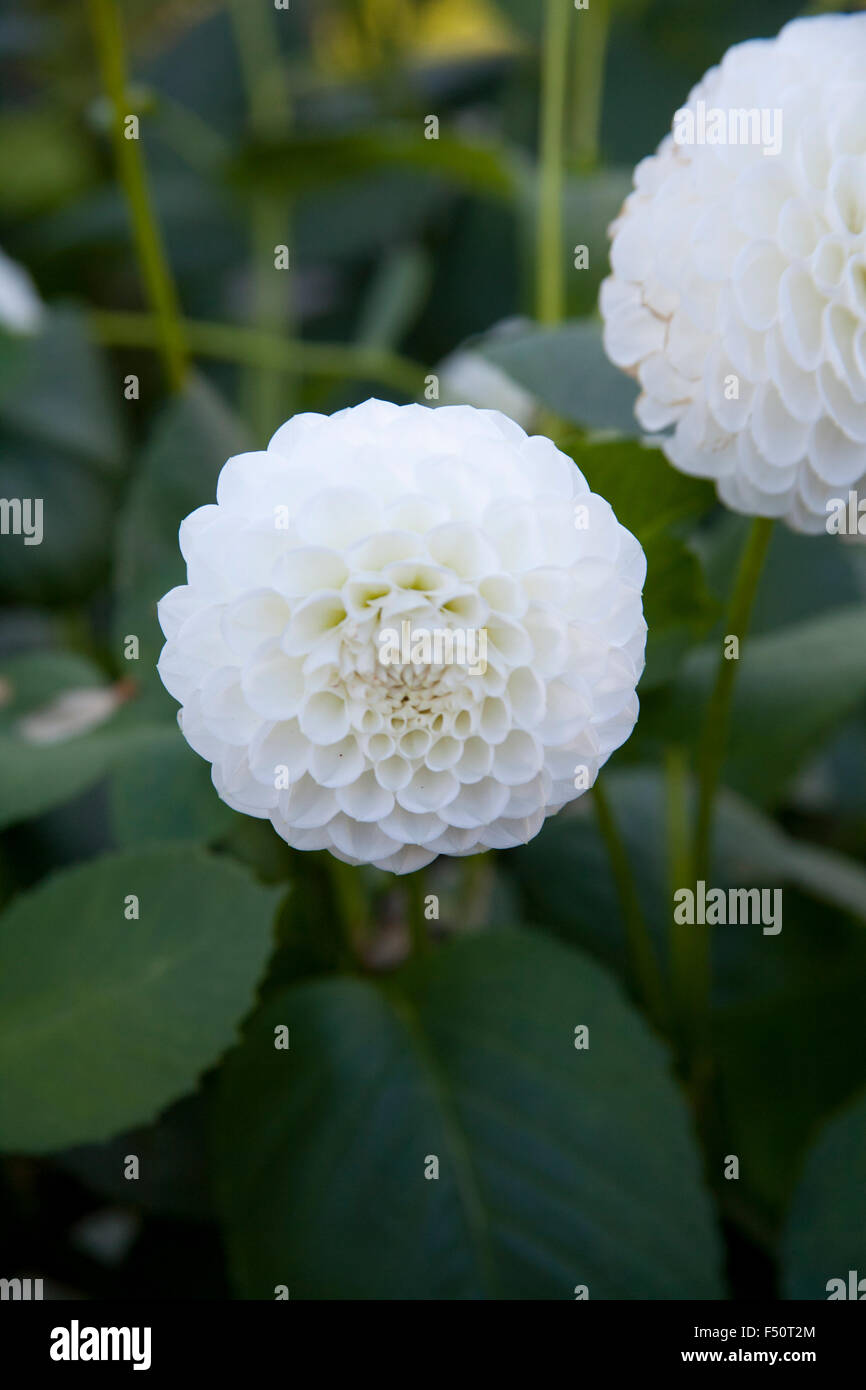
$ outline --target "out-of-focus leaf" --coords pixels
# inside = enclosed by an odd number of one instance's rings
[[[561,446],[570,454],[594,490],[609,501],[621,523],[640,539],[647,557],[647,576],[644,594],[644,610],[648,626],[647,667],[640,686],[643,692],[670,678],[688,648],[707,633],[718,613],[718,607],[708,591],[697,554],[671,529],[712,509],[716,498],[707,482],[685,476],[670,466],[660,450],[629,440],[594,442],[579,439],[562,441]]]
[[[232,826],[235,815],[220,799],[212,783],[209,765],[193,753],[178,730],[165,729],[137,739],[128,754],[121,752],[115,761],[110,791],[112,823],[117,844],[126,847],[165,842],[209,843],[225,834]]]
[[[426,139],[423,120],[413,125],[349,133],[301,135],[289,140],[260,142],[249,146],[234,159],[227,173],[231,181],[244,190],[270,188],[275,192],[289,194],[361,175],[365,170],[386,167],[406,167],[441,177],[474,193],[511,199],[516,189],[516,156],[509,157],[498,142],[466,139],[441,129],[438,139]]]
[[[75,199],[93,176],[93,162],[85,134],[60,110],[37,108],[10,111],[0,114],[0,212],[7,217],[25,217]]]
[[[176,708],[166,695],[155,670],[163,639],[157,617],[157,602],[171,588],[184,581],[185,567],[178,545],[178,527],[185,516],[198,507],[214,501],[217,476],[226,459],[247,447],[240,427],[216,395],[203,381],[195,380],[185,393],[166,407],[145,450],[119,523],[116,569],[118,612],[115,629],[119,648],[128,635],[138,636],[140,656],[134,672],[141,688],[140,710],[171,718]]]
[[[626,967],[625,931],[615,885],[589,796],[578,802],[574,810],[551,820],[531,843],[508,855],[507,866],[524,890],[526,919],[548,926],[623,971]],[[723,789],[718,800],[712,851],[712,885],[727,887],[773,887],[796,889],[820,902],[866,921],[866,869],[852,859],[786,834],[773,820],[735,793]],[[673,908],[668,879],[666,790],[662,773],[647,768],[605,769],[602,774],[616,819],[626,845],[643,907],[660,953],[665,955]],[[750,990],[739,953],[726,951],[722,929],[713,936],[719,951],[714,978],[721,996]],[[689,815],[694,813],[694,797],[688,788]],[[778,974],[763,983],[780,983]]]
[[[150,1119],[169,1102],[193,1089],[197,1077],[231,1044],[269,953],[276,894],[257,885],[235,865],[182,847],[110,856],[57,875],[14,901],[0,919],[0,1065],[4,1080],[0,1103],[0,1147],[7,1151],[37,1152],[100,1139]],[[132,895],[139,901],[138,920],[125,918]]]
[[[558,416],[589,429],[614,431],[627,436],[635,436],[641,433],[634,417],[634,404],[638,394],[635,384],[609,361],[602,346],[601,326],[593,320],[580,320],[557,328],[536,328],[508,341],[495,340],[479,344],[479,350],[535,395]]]
[[[866,698],[866,605],[860,604],[825,613],[819,617],[745,640],[735,689],[729,749],[724,776],[728,784],[761,802],[776,802],[800,767],[816,753],[823,743]],[[675,687],[642,715],[642,735],[685,741],[696,736],[719,658],[722,638],[716,645],[694,651],[683,665]]]
[[[587,1285],[590,1298],[720,1298],[720,1253],[684,1106],[670,1077],[665,1052],[601,970],[579,954],[527,933],[487,931],[452,944],[383,987],[347,978],[300,986],[270,1000],[227,1065],[216,1125],[217,1189],[236,1283],[245,1298],[272,1297],[275,1285],[287,1284],[291,1297],[441,1299],[508,1298],[573,1300],[578,1285]],[[289,1028],[289,1050],[275,1048],[275,1028]],[[589,1049],[577,1049],[574,1030],[588,1027]],[[436,1159],[438,1180],[424,1177]]]
[[[62,451],[44,441],[9,432],[0,427],[0,497],[21,505],[21,520],[13,515],[8,534],[0,536],[0,593],[7,601],[40,604],[68,604],[89,596],[106,575],[110,565],[115,487],[79,458]]]
[[[787,1299],[825,1300],[831,1297],[863,1300],[866,1290],[859,1282],[866,1277],[866,1094],[861,1095],[826,1125],[809,1154],[791,1208],[782,1248],[783,1289]],[[854,1271],[853,1291],[849,1279],[849,1271]]]
[[[92,341],[84,318],[75,310],[66,308],[49,313],[39,335],[30,340],[25,363],[4,391],[0,379],[0,424],[63,453],[76,455],[91,466],[109,473],[116,472],[122,459],[123,447],[118,405],[123,399],[121,378],[111,387],[103,361]]]
[[[206,1097],[198,1092],[172,1105],[154,1124],[131,1131],[102,1143],[77,1147],[55,1157],[54,1161],[100,1195],[125,1206],[134,1203],[146,1210],[186,1219],[206,1220],[213,1216],[207,1158]],[[137,1155],[140,1164],[138,1176],[134,1182],[124,1176],[127,1157],[131,1154]]]

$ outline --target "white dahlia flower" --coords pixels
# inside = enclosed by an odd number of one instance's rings
[[[526,843],[546,818],[585,789],[635,725],[646,632],[640,599],[646,564],[641,547],[568,459],[546,437],[531,437],[501,413],[467,406],[431,408],[372,401],[334,415],[298,414],[276,432],[266,451],[234,456],[220,471],[216,504],[196,509],[179,528],[189,581],[163,597],[158,612],[167,641],[159,661],[160,678],[182,706],[178,720],[191,747],[212,763],[216,790],[232,808],[267,819],[292,847],[329,850],[340,860],[409,873],[442,853],[458,856]]]
[[[39,329],[43,316],[43,306],[29,273],[20,265],[0,250],[0,326],[16,334],[33,334]]]
[[[658,150],[635,170],[635,186],[612,229],[611,272],[600,291],[607,353],[640,381],[637,419],[650,432],[669,430],[663,445],[670,461],[685,472],[714,478],[721,500],[737,512],[783,519],[797,531],[824,531],[831,499],[866,486],[866,14],[806,18],[789,23],[776,38],[737,44],[695,87]]]

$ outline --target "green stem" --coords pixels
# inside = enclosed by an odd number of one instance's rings
[[[489,851],[474,854],[461,860],[460,890],[459,888],[463,924],[467,926],[479,926],[487,919],[493,887],[493,856]]]
[[[747,635],[751,614],[773,529],[773,519],[755,518],[739,565],[729,609],[722,653],[713,690],[707,707],[697,758],[699,798],[694,854],[695,880],[706,879],[710,865],[710,847],[715,796],[724,760],[733,693],[741,648]],[[737,637],[737,659],[727,659],[724,650],[728,637]]]
[[[179,304],[154,209],[138,138],[126,138],[124,126],[127,115],[127,69],[119,11],[115,0],[89,0],[90,17],[103,80],[112,109],[112,128],[119,178],[127,203],[139,262],[147,293],[159,327],[159,343],[170,388],[177,391],[183,387],[188,368]]]
[[[599,161],[604,73],[610,26],[609,0],[592,0],[587,9],[579,12],[575,28],[576,45],[575,74],[576,78],[572,116],[572,152],[576,164],[583,169],[593,169]]]
[[[625,847],[601,782],[597,779],[592,790],[599,828],[609,857],[624,920],[632,968],[638,992],[646,1005],[649,1015],[661,1027],[667,1014],[664,984],[646,924]]]
[[[411,397],[417,396],[423,389],[425,373],[421,365],[392,352],[375,347],[293,340],[236,325],[186,320],[182,323],[185,338],[194,355],[262,367],[288,373],[302,371],[325,377],[375,380]],[[157,348],[160,343],[160,325],[151,315],[130,312],[96,311],[89,316],[95,334],[105,345],[126,348]]]
[[[247,0],[230,0],[229,7],[234,27],[238,55],[249,109],[249,124],[253,137],[275,139],[287,136],[291,127],[291,101],[276,35],[273,9]],[[252,253],[252,324],[261,331],[294,335],[288,272],[274,267],[275,246],[290,243],[290,208],[288,199],[267,190],[251,194],[250,213]],[[242,408],[258,437],[265,439],[282,419],[293,412],[283,373],[268,367],[252,368],[245,373],[241,389]]]
[[[554,326],[563,319],[565,305],[565,257],[562,210],[564,128],[567,82],[569,23],[574,12],[570,0],[546,0],[541,82],[540,155],[536,259],[536,315],[540,323]]]
[[[739,662],[773,529],[773,519],[755,518],[739,564],[727,618],[722,652],[713,689],[707,706],[697,754],[698,807],[690,879],[692,886],[709,879],[711,867],[711,849],[715,800],[725,757],[733,694]],[[692,933],[687,962],[692,1023],[698,1045],[703,1043],[708,1028],[711,997],[711,954],[710,929],[705,927]],[[737,638],[737,657],[727,658],[724,652],[730,637]]]
[[[676,1026],[681,1035],[684,1048],[695,1035],[696,1025],[693,1008],[702,969],[701,954],[702,932],[692,925],[676,923],[673,913],[674,893],[688,885],[691,871],[687,762],[683,749],[676,747],[667,750],[665,756],[668,843],[669,849],[669,900],[671,904],[670,959],[671,986],[674,1002]]]
[[[407,925],[411,944],[411,953],[414,958],[420,958],[429,953],[431,945],[428,926],[424,911],[425,905],[425,892],[426,876],[423,870],[418,870],[407,877],[406,884]]]
[[[362,955],[369,923],[369,912],[361,868],[344,863],[329,854],[328,863],[335,897],[341,920],[343,938],[346,942],[348,959],[353,963]]]

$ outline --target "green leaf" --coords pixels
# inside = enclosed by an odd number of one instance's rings
[[[116,472],[122,460],[123,446],[117,403],[122,399],[120,378],[111,387],[102,356],[91,339],[84,316],[74,309],[64,308],[50,312],[39,336],[30,340],[26,361],[0,395],[0,424],[50,447],[80,457],[89,465],[109,474]],[[60,512],[57,524],[68,524],[68,513]]]
[[[574,460],[594,491],[608,500],[620,521],[646,545],[651,539],[676,523],[697,518],[709,512],[716,503],[714,488],[704,480],[683,474],[672,466],[658,447],[641,445],[638,441],[616,440],[602,443],[570,438],[559,444]]]
[[[644,593],[644,611],[648,627],[646,670],[641,682],[642,693],[670,678],[688,649],[709,630],[718,613],[718,606],[707,589],[699,557],[672,528],[702,515],[716,505],[713,489],[703,480],[687,477],[671,467],[660,450],[628,440],[595,442],[571,438],[560,445],[574,460],[594,491],[609,501],[621,523],[640,539],[647,557],[647,576]]]
[[[830,1280],[843,1280],[844,1297],[862,1300],[866,1287],[859,1288],[859,1280],[866,1278],[866,1102],[865,1093],[825,1126],[809,1155],[793,1201],[783,1243],[782,1264],[784,1295],[790,1299],[827,1299],[832,1292],[839,1296],[839,1285],[828,1287]],[[856,1270],[854,1294],[849,1290],[849,1273]]]
[[[866,605],[859,604],[839,609],[777,631],[748,638],[741,652],[734,701],[725,780],[736,789],[766,804],[779,800],[796,772],[866,699]],[[664,701],[642,711],[642,735],[685,741],[696,736],[720,655],[721,641],[694,652],[683,665],[678,681]]]
[[[634,437],[640,432],[633,413],[637,390],[633,382],[613,365],[604,353],[600,324],[593,320],[579,320],[557,328],[534,328],[507,340],[492,339],[478,344],[478,350],[533,394],[560,417],[589,429],[611,430]]]
[[[270,1000],[224,1073],[216,1127],[217,1192],[237,1285],[245,1298],[269,1298],[277,1284],[288,1284],[291,1297],[397,1299],[566,1299],[585,1283],[591,1298],[721,1298],[718,1245],[684,1106],[669,1074],[666,1053],[603,972],[585,958],[538,936],[493,930],[462,938],[382,987],[361,980],[337,979],[300,986]],[[282,1023],[290,1029],[290,1050],[276,1049],[274,1029]],[[589,1026],[589,1049],[575,1048],[575,1028]],[[424,1179],[431,1155],[439,1159],[439,1180]]]
[[[236,816],[220,799],[213,785],[209,765],[189,748],[178,729],[160,729],[137,739],[128,753],[121,752],[115,762],[110,795],[112,824],[117,844],[128,847],[164,842],[208,843],[223,836],[232,826]]]
[[[866,1084],[866,1062],[862,1046],[863,997],[866,990],[866,944],[826,911],[805,914],[786,892],[782,937],[764,938],[757,927],[718,928],[747,935],[752,959],[753,994],[716,1012],[714,1027],[726,1152],[738,1154],[741,1165],[739,1187],[774,1224],[788,1202],[815,1128],[830,1112]],[[788,979],[780,987],[770,984],[767,958],[774,949],[787,966]]]
[[[485,193],[510,200],[516,189],[516,160],[504,152],[500,143],[469,139],[441,130],[438,139],[426,139],[421,119],[410,126],[331,134],[302,134],[288,140],[264,141],[249,145],[233,160],[227,175],[239,188],[261,191],[263,187],[284,194],[354,178],[368,170],[389,167],[417,169],[428,175],[440,176],[476,194]]]
[[[231,1044],[269,953],[276,894],[259,886],[232,863],[182,847],[105,857],[59,874],[17,899],[0,918],[0,1148],[33,1153],[100,1139],[150,1119],[169,1102],[193,1089],[198,1076]],[[139,897],[140,920],[125,920],[127,896]]]
[[[522,888],[528,919],[549,927],[625,972],[625,931],[614,881],[589,797],[582,799],[571,812],[560,813],[528,846],[511,852],[505,863]],[[789,835],[765,814],[733,792],[723,789],[718,798],[712,850],[713,885],[727,887],[774,887],[795,889],[828,906],[866,921],[866,870],[854,860]],[[643,907],[660,951],[665,951],[672,915],[666,841],[666,793],[663,776],[653,768],[605,769],[602,774],[615,817],[627,849]],[[741,994],[758,975],[752,953],[745,958],[735,938],[720,929],[714,933],[715,982],[719,990]],[[762,986],[780,985],[780,975],[760,976]],[[695,802],[689,793],[689,815],[694,816]]]
[[[30,500],[33,510],[22,518],[30,532],[0,536],[0,592],[9,602],[64,605],[88,597],[108,572],[113,531],[114,487],[85,461],[41,439],[7,431],[0,422],[0,498]],[[42,537],[38,544],[31,542],[38,534],[40,501]]]
[[[214,501],[217,476],[227,458],[247,447],[239,426],[216,395],[203,381],[198,380],[164,410],[146,450],[120,521],[116,573],[118,614],[115,629],[119,650],[127,634],[139,636],[140,656],[135,672],[141,686],[141,708],[158,716],[172,717],[175,708],[162,687],[155,669],[163,641],[157,618],[157,602],[171,588],[185,580],[185,566],[178,545],[178,527],[185,516],[198,507]]]

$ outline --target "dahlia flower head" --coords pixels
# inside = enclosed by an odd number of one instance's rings
[[[265,450],[231,457],[219,473],[216,504],[197,508],[179,527],[188,582],[168,592],[158,606],[166,641],[158,665],[163,684],[180,704],[179,725],[192,748],[210,762],[217,792],[233,809],[271,821],[278,834],[296,849],[327,849],[340,860],[409,873],[442,854],[459,856],[522,844],[537,833],[545,818],[579,795],[635,725],[646,634],[641,598],[646,563],[641,547],[571,461],[543,436],[530,437],[503,413],[466,406],[432,408],[372,401],[331,415],[297,414],[278,430]],[[424,645],[424,634],[452,634],[452,647]]]
[[[635,411],[644,430],[661,433],[667,458],[681,471],[714,479],[720,499],[736,512],[784,519],[795,531],[823,532],[832,497],[866,488],[866,14],[796,19],[774,39],[737,44],[697,85],[659,148],[635,169],[634,188],[612,228],[611,274],[600,290],[605,346],[611,361],[637,378],[642,389]],[[762,134],[754,143],[737,143],[736,130]]]

